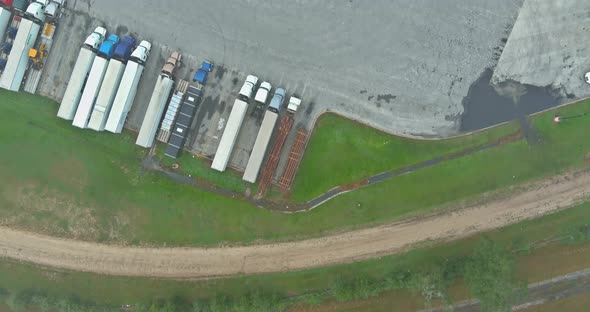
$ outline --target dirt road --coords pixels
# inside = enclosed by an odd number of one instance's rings
[[[144,248],[104,245],[49,237],[0,227],[0,256],[7,257],[43,265],[74,270],[116,275],[144,276],[174,278],[209,278],[242,273],[246,274],[294,270],[340,263],[346,263],[401,252],[413,244],[427,240],[450,240],[499,227],[568,207],[590,198],[590,169],[551,178],[544,181],[527,185],[523,191],[506,198],[454,212],[420,219],[301,241],[240,247],[198,248]]]

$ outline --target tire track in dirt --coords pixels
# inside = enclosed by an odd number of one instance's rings
[[[517,193],[479,205],[464,209],[396,223],[317,238],[299,241],[248,246],[203,248],[152,248],[117,246],[57,238],[0,227],[0,256],[51,267],[112,275],[143,276],[169,278],[209,278],[240,274],[249,274],[288,271],[357,261],[402,252],[424,241],[445,241],[459,238],[500,227],[563,209],[585,201],[590,197],[590,168],[523,185]]]

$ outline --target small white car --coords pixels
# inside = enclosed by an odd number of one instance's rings
[[[260,87],[257,92],[255,97],[255,101],[264,104],[266,103],[267,99],[272,87],[270,83],[265,81],[261,83]]]
[[[240,90],[239,94],[248,99],[250,99],[252,96],[255,87],[258,82],[258,77],[252,75],[248,75],[245,82],[244,83]]]
[[[585,75],[585,80],[589,85],[590,83],[590,72],[587,72]]]
[[[301,103],[301,99],[300,99],[293,96],[291,97],[290,97],[287,109],[289,113],[290,112],[294,114],[295,113],[299,107]]]

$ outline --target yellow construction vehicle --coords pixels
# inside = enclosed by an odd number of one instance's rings
[[[31,59],[32,63],[32,68],[36,70],[39,70],[43,68],[43,60],[47,53],[46,46],[43,42],[39,47],[38,49],[31,48],[29,51],[29,58]]]

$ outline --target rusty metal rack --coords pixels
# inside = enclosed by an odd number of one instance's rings
[[[282,176],[279,181],[279,185],[285,190],[289,190],[292,182],[294,178],[303,154],[305,146],[307,135],[307,131],[303,128],[299,128],[296,137],[294,144],[293,144],[290,152],[288,161],[286,165],[285,170]]]
[[[278,164],[280,157],[281,152],[287,137],[293,125],[293,118],[290,116],[285,116],[281,118],[279,123],[279,127],[269,155],[269,157],[265,165],[262,170],[260,182],[258,190],[258,197],[264,197],[272,181],[273,176]]]

